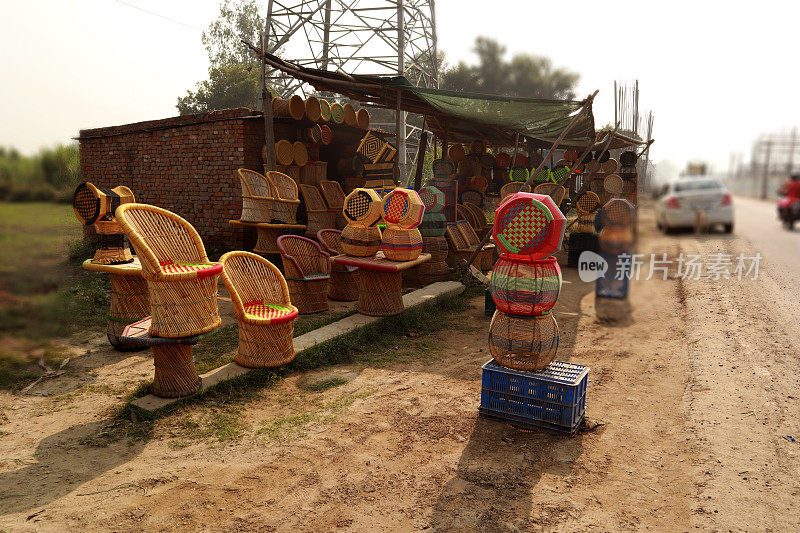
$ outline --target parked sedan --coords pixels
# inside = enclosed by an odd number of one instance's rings
[[[718,179],[710,177],[699,176],[681,178],[668,184],[663,187],[657,199],[655,209],[656,223],[658,228],[666,232],[676,228],[690,228],[699,223],[707,227],[718,224],[722,226],[725,232],[730,234],[733,230],[734,218],[732,196]]]

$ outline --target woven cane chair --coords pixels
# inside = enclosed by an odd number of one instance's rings
[[[336,228],[336,219],[337,211],[327,207],[318,189],[314,185],[301,184],[299,186],[307,212],[307,220],[306,235],[315,236],[320,229]]]
[[[530,192],[530,186],[523,182],[511,182],[502,186],[500,192],[501,203],[505,201],[507,196],[515,194],[518,192]]]
[[[474,247],[470,247],[457,224],[448,222],[446,229],[445,234],[450,250],[446,259],[447,263],[450,267],[456,266],[462,259],[467,262],[474,251]],[[482,267],[480,253],[472,264],[478,268]]]
[[[472,213],[476,223],[475,231],[481,239],[487,231],[491,231],[492,227],[486,220],[486,216],[483,210],[478,205],[467,202],[463,204],[465,208]]]
[[[566,189],[562,186],[556,183],[543,183],[536,186],[533,191],[536,194],[541,194],[550,196],[556,205],[560,206],[566,194]]]
[[[203,244],[197,232],[190,223],[170,211],[146,204],[128,203],[117,209],[116,218],[136,251],[142,266],[142,275],[147,282],[149,292],[152,321],[149,335],[156,337],[178,338],[205,333],[218,327],[221,323],[217,303],[217,281],[222,269],[220,264],[209,261]]]
[[[234,309],[234,314],[238,322],[239,340],[238,350],[234,360],[239,365],[250,368],[279,366],[291,362],[295,356],[292,337],[294,321],[298,314],[298,309],[291,303],[289,290],[285,279],[276,266],[257,254],[243,251],[232,251],[223,255],[219,260],[223,267],[221,278],[230,294]]]
[[[468,209],[462,204],[456,204],[456,220],[465,220],[475,229],[480,223],[479,221],[472,211]]]
[[[480,245],[480,240],[470,223],[464,220],[461,220],[456,223],[470,249],[474,251]],[[479,255],[480,268],[483,270],[491,270],[494,263],[495,244],[487,243],[482,249]]]
[[[308,238],[292,235],[283,235],[277,239],[277,245],[281,255],[286,279],[291,296],[291,300],[298,309],[300,314],[308,314],[322,312],[328,310],[328,295],[330,284],[330,255],[322,249],[318,243]]]
[[[359,276],[358,267],[337,264],[331,264],[331,277],[330,288],[328,296],[329,299],[339,301],[358,301],[358,290]],[[336,229],[322,229],[317,234],[317,239],[325,251],[331,256],[343,254],[341,244],[341,231]]]
[[[300,202],[298,196],[298,190],[296,182],[290,177],[282,173],[275,171],[271,171],[266,173],[266,179],[269,185],[272,198],[272,219],[288,224],[296,224],[296,213]]]
[[[324,198],[329,208],[333,209],[337,211],[336,228],[342,230],[347,223],[347,220],[342,212],[344,206],[345,194],[339,182],[330,180],[322,180],[320,184]]]
[[[272,210],[273,200],[267,179],[260,173],[244,168],[236,170],[241,183],[242,195],[242,213],[240,219],[247,222],[269,222],[272,217]]]

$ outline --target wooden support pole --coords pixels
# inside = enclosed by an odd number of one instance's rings
[[[421,134],[417,156],[414,180],[414,190],[419,191],[421,188],[421,182],[427,147],[428,137],[427,131],[423,130]],[[434,146],[434,153],[435,151],[435,144]]]
[[[260,81],[261,88],[262,110],[264,119],[265,143],[266,147],[265,152],[267,159],[263,162],[267,170],[272,171],[276,170],[276,164],[275,143],[271,97],[266,85],[266,64],[265,57],[262,53],[260,57],[261,70]],[[261,40],[261,49],[265,49],[268,42],[268,36],[269,26],[265,23],[265,28]]]

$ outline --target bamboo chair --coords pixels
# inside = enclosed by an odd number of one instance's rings
[[[474,204],[468,202],[463,205],[464,207],[471,212],[476,220],[477,224],[475,231],[481,239],[487,231],[491,231],[492,227],[486,220],[486,216],[482,208]]]
[[[547,195],[551,197],[556,206],[561,206],[567,191],[563,186],[556,183],[545,183],[537,185],[534,189],[533,192],[537,194]]]
[[[272,208],[273,200],[267,179],[260,173],[247,169],[243,168],[236,170],[241,183],[242,195],[242,212],[240,220],[247,222],[270,222],[272,215]]]
[[[460,219],[456,224],[461,232],[467,244],[473,252],[480,245],[480,239],[469,222]],[[483,270],[491,270],[493,266],[494,262],[495,244],[487,243],[481,250],[479,256],[480,268]]]
[[[358,268],[350,266],[338,264],[331,264],[331,279],[330,290],[328,296],[329,299],[339,301],[358,301],[359,277]],[[341,246],[341,231],[336,229],[322,229],[317,234],[317,239],[325,251],[332,256],[339,255],[343,253]]]
[[[336,211],[327,207],[317,188],[313,185],[301,184],[299,186],[307,212],[307,221],[306,234],[310,236],[315,236],[320,229],[336,228]]]
[[[330,180],[322,180],[320,184],[324,198],[329,208],[336,210],[337,214],[336,221],[336,228],[342,230],[347,223],[347,220],[344,216],[342,211],[344,207],[345,194],[339,182]]]
[[[296,224],[296,214],[300,201],[298,197],[298,190],[296,182],[290,177],[282,173],[275,171],[271,171],[266,174],[267,181],[270,187],[270,193],[272,197],[272,219],[288,224]]]
[[[116,218],[136,251],[142,266],[142,275],[147,282],[149,292],[152,321],[149,332],[152,337],[180,338],[205,333],[218,327],[221,323],[217,303],[217,282],[223,265],[209,261],[203,244],[197,232],[190,223],[170,211],[146,204],[128,203],[117,209]]]
[[[530,192],[530,186],[523,182],[511,182],[502,186],[500,192],[501,204],[505,201],[507,196],[514,194],[518,192]]]
[[[447,264],[451,267],[455,267],[461,260],[468,261],[474,251],[474,247],[470,247],[456,223],[447,222],[445,234],[450,250],[447,257]],[[482,267],[480,253],[472,264],[478,268]]]
[[[467,209],[463,204],[456,204],[456,220],[464,220],[468,222],[474,229],[479,225],[479,221],[471,210]]]
[[[266,259],[254,253],[242,251],[231,251],[219,258],[223,268],[221,276],[233,302],[234,314],[238,322],[239,340],[238,350],[234,360],[238,364],[247,368],[274,367],[289,363],[295,358],[292,338],[294,321],[298,315],[298,310],[291,302],[287,283],[279,269]]]
[[[277,239],[277,245],[281,255],[286,279],[291,296],[291,300],[298,309],[300,314],[308,314],[322,312],[328,310],[328,295],[330,284],[330,255],[322,249],[318,243],[308,238],[292,235],[283,235]]]

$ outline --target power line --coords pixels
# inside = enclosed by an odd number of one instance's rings
[[[117,2],[138,10],[152,15],[174,23],[181,25],[194,30],[202,32],[203,30],[194,26],[185,23],[175,19],[166,16],[129,3],[122,0],[114,0]]]

